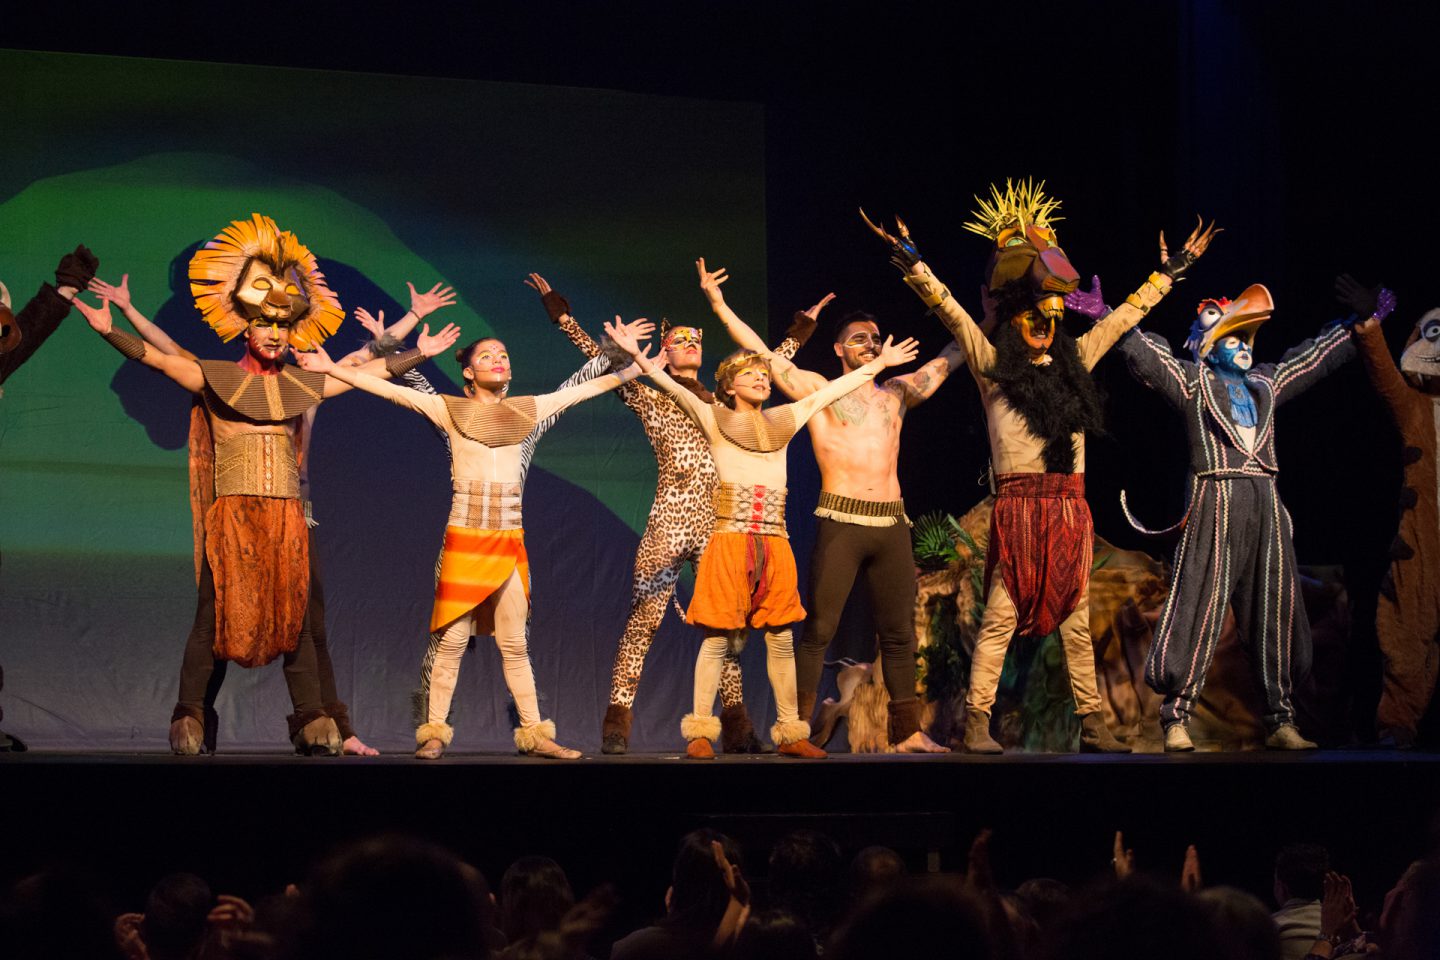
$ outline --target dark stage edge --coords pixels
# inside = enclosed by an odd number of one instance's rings
[[[1319,840],[1361,885],[1387,883],[1422,850],[1440,804],[1440,753],[1336,750],[1292,754],[1263,752],[1185,754],[944,756],[837,755],[820,762],[761,755],[688,762],[673,754],[634,754],[555,762],[507,755],[457,754],[426,763],[402,754],[377,758],[304,758],[275,752],[179,758],[163,754],[38,752],[0,755],[0,820],[7,829],[0,862],[6,882],[51,861],[78,863],[142,886],[174,868],[206,874],[217,887],[257,896],[302,876],[314,859],[344,840],[391,830],[441,841],[480,866],[493,883],[516,856],[539,853],[559,859],[581,891],[606,880],[620,884],[638,921],[663,894],[676,841],[691,828],[715,827],[740,840],[752,875],[761,875],[771,842],[794,828],[827,831],[848,854],[877,843],[902,851],[912,869],[963,870],[970,839],[988,826],[999,883],[1013,886],[1034,875],[1080,882],[1108,868],[1113,831],[1120,828],[1143,866],[1177,874],[1187,844],[1197,844],[1208,883],[1230,883],[1264,893],[1275,849],[1293,839]]]

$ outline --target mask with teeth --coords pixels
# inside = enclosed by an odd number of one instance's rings
[[[1434,308],[1424,314],[1418,322],[1409,342],[1401,356],[1399,365],[1402,372],[1413,377],[1440,377],[1440,308]]]

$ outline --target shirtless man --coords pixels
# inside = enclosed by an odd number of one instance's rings
[[[931,396],[953,369],[963,364],[963,349],[952,342],[940,355],[914,372],[879,383],[867,380],[808,421],[823,486],[815,513],[819,520],[810,570],[811,611],[796,659],[800,718],[812,718],[824,659],[857,574],[863,571],[873,607],[881,654],[883,678],[890,696],[888,740],[899,752],[948,753],[920,729],[920,707],[916,692],[914,604],[917,589],[913,552],[897,474],[900,435],[905,412]],[[877,359],[883,340],[873,316],[858,312],[847,317],[837,329],[834,350],[845,375]],[[727,306],[720,286],[728,277],[724,268],[709,272],[703,259],[696,262],[701,287],[735,343],[746,349],[764,350],[763,341]],[[778,356],[770,359],[777,387],[794,401],[817,392],[832,381]],[[813,319],[835,297],[832,292],[805,313]]]

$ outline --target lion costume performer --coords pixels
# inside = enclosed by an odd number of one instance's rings
[[[667,394],[635,380],[618,388],[618,397],[636,414],[655,453],[657,470],[657,490],[635,558],[630,611],[614,660],[609,701],[602,723],[602,752],[622,755],[628,748],[634,704],[644,662],[686,561],[697,565],[714,527],[712,503],[719,482],[709,444],[701,430]],[[756,752],[761,749],[743,701],[742,678],[737,653],[726,653],[720,683],[722,749],[726,752]],[[587,357],[603,357],[602,348],[575,320],[566,299],[547,287],[541,293],[546,310],[568,339]],[[775,353],[789,360],[814,330],[814,321],[799,314]],[[678,325],[661,330],[666,350],[682,335],[699,351],[703,330]],[[714,398],[698,380],[684,377],[676,380],[708,404]]]
[[[1084,433],[1102,426],[1101,402],[1089,372],[1121,335],[1136,325],[1207,246],[1214,231],[1194,231],[1180,254],[1167,258],[1162,244],[1162,267],[1108,317],[1077,339],[1058,327],[1064,311],[1063,295],[1076,289],[1079,279],[1052,230],[1060,204],[1029,182],[993,189],[965,228],[990,240],[993,245],[986,272],[986,289],[999,322],[993,344],[923,262],[903,223],[897,220],[899,238],[870,225],[891,246],[891,257],[921,300],[938,315],[963,349],[986,413],[996,491],[986,563],[986,605],[973,656],[966,705],[965,750],[980,753],[1004,752],[989,733],[990,717],[1006,652],[1013,634],[1043,636],[1059,628],[1081,730],[1081,750],[1127,752],[1104,724],[1089,626],[1088,587],[1094,528],[1084,496]]]
[[[1293,681],[1309,672],[1312,641],[1297,570],[1290,517],[1278,497],[1273,411],[1344,365],[1356,352],[1347,328],[1337,326],[1289,350],[1278,364],[1252,365],[1255,331],[1272,316],[1273,300],[1264,285],[1255,284],[1236,297],[1201,300],[1186,344],[1195,361],[1178,360],[1158,335],[1134,332],[1118,344],[1133,375],[1184,416],[1191,454],[1187,516],[1171,530],[1183,529],[1173,564],[1173,582],[1156,627],[1145,669],[1146,682],[1164,698],[1160,710],[1167,751],[1193,751],[1186,727],[1208,671],[1229,605],[1265,702],[1266,746],[1272,749],[1314,749],[1294,725]],[[1089,293],[1067,296],[1067,306],[1096,318],[1105,312],[1097,277]]]
[[[201,399],[192,417],[189,451],[199,594],[196,616],[183,657],[179,695],[169,731],[172,751],[187,756],[214,749],[217,719],[213,705],[229,661],[256,668],[281,658],[294,712],[287,718],[291,740],[300,753],[336,754],[342,745],[337,726],[324,708],[311,629],[310,603],[314,572],[299,485],[299,451],[303,449],[304,414],[323,399],[348,390],[348,385],[282,363],[286,350],[315,348],[338,328],[345,314],[308,249],[269,217],[254,213],[249,220],[236,221],[196,252],[189,265],[190,288],[203,318],[225,343],[245,333],[247,352],[238,362],[167,355],[146,345],[143,339],[112,327],[107,299],[97,309],[76,301],[92,327],[125,356],[160,371]],[[424,360],[421,350],[371,362],[394,376]],[[430,343],[436,353],[454,341]]]

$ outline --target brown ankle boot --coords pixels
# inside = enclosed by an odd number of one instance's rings
[[[299,730],[292,735],[292,741],[297,754],[304,756],[337,756],[341,754],[342,742],[335,721],[321,713],[301,725]]]
[[[720,715],[721,731],[721,750],[727,754],[756,754],[764,752],[744,704],[737,704],[722,708]]]
[[[1093,712],[1081,716],[1080,751],[1100,753],[1131,753],[1131,748],[1114,737],[1106,724],[1100,712]]]
[[[963,748],[966,753],[998,755],[1004,752],[1002,745],[992,737],[989,731],[991,718],[989,713],[967,707],[965,727],[963,738]]]
[[[204,730],[200,722],[192,716],[185,715],[171,721],[169,732],[169,743],[173,754],[181,756],[197,756],[203,752],[204,738]]]
[[[631,708],[620,704],[611,703],[607,707],[602,723],[602,753],[613,755],[625,754],[628,749],[628,740],[631,730],[633,716]]]

